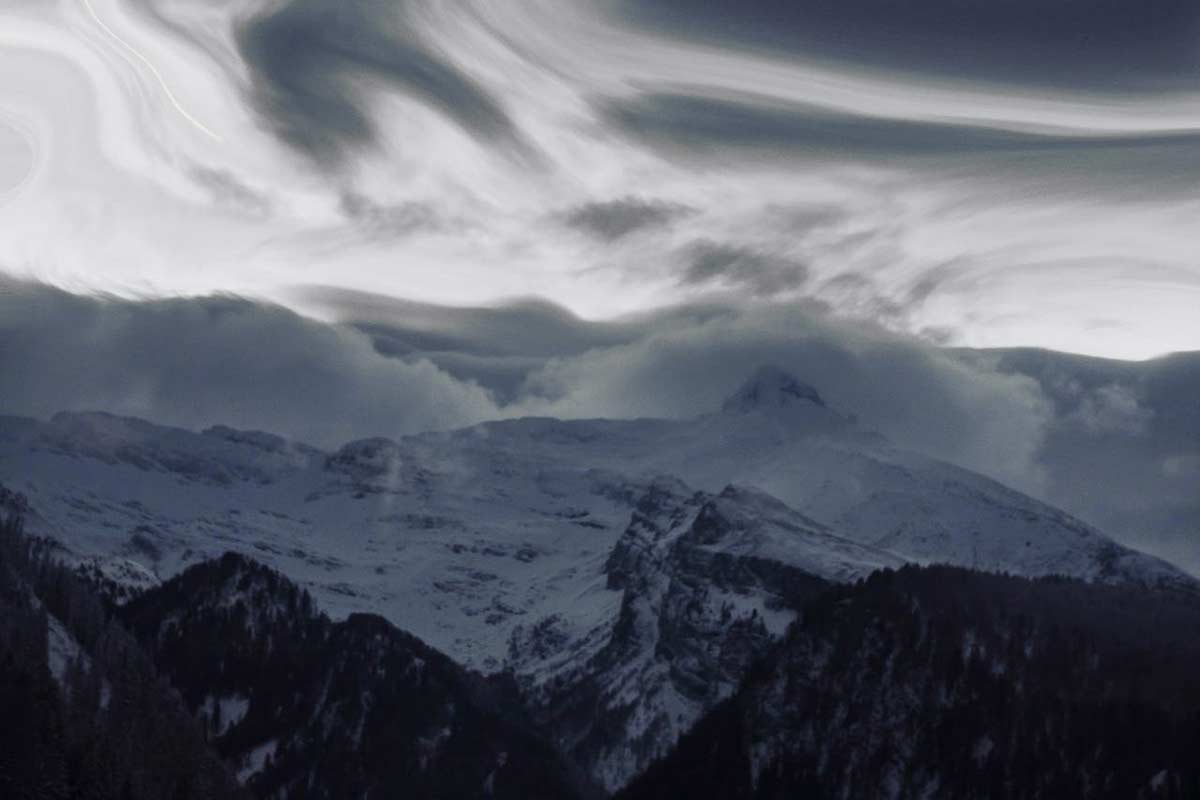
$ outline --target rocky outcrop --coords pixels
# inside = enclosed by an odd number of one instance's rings
[[[838,539],[817,524],[761,493],[732,487],[715,496],[694,492],[678,481],[666,478],[655,481],[639,500],[628,526],[604,565],[609,588],[623,592],[618,616],[597,635],[597,649],[560,662],[543,673],[528,668],[554,646],[552,619],[513,637],[511,664],[522,675],[525,691],[539,721],[552,732],[561,748],[612,791],[666,751],[703,714],[731,694],[754,663],[785,630],[799,604],[834,581],[864,575],[878,566],[900,564],[894,557]]]

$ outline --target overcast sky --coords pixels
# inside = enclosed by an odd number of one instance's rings
[[[534,295],[593,321],[704,303],[782,315],[813,306],[939,344],[982,346],[1030,345],[1122,359],[1200,348],[1200,275],[1195,232],[1200,213],[1200,6],[1191,0],[926,0],[914,4],[875,0],[457,0],[0,0],[0,271],[64,288],[142,298],[233,292],[332,319],[339,309],[313,286],[426,303],[474,306]]]

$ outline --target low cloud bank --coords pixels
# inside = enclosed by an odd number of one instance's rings
[[[137,301],[78,296],[40,285],[0,282],[0,413],[45,417],[62,410],[102,410],[195,429],[216,423],[273,431],[329,447],[368,433],[393,435],[468,424],[496,416],[497,409],[486,390],[451,377],[425,359],[399,360],[378,353],[367,336],[353,329],[315,322],[282,308],[230,297]]]

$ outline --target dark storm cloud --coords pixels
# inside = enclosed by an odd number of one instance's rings
[[[746,247],[704,240],[691,243],[685,252],[686,266],[680,276],[680,283],[689,286],[720,286],[746,290],[754,295],[767,297],[798,289],[808,281],[808,269],[805,264],[788,256]]]
[[[542,412],[557,416],[650,416],[689,417],[712,412],[760,364],[775,364],[817,388],[831,406],[856,415],[898,444],[969,466],[1027,490],[1038,489],[1038,471],[1030,459],[1039,445],[1046,407],[1031,380],[967,367],[916,338],[896,335],[864,321],[852,323],[837,319],[809,301],[782,304],[750,304],[690,325],[660,320],[641,337],[626,344],[593,349],[570,358],[551,359],[528,379],[528,391],[550,400]]]
[[[563,218],[566,225],[601,240],[614,241],[643,230],[664,227],[681,218],[691,214],[695,211],[686,205],[657,200],[649,200],[633,196],[628,196],[616,200],[586,203],[568,211]]]
[[[587,321],[549,303],[533,301],[488,308],[449,308],[324,287],[308,287],[298,297],[349,326],[370,336],[378,352],[395,357],[427,359],[454,377],[485,386],[509,413],[620,417],[643,416],[687,417],[715,410],[754,365],[773,362],[798,373],[838,403],[903,444],[975,467],[1011,482],[1022,476],[1033,482],[1036,471],[1025,458],[1038,444],[1043,422],[1041,399],[1030,394],[1032,383],[966,368],[916,338],[897,336],[871,324],[838,322],[823,304],[810,300],[750,307],[720,304],[684,305],[611,321]],[[750,257],[753,251],[702,243],[715,263]]]
[[[651,92],[628,99],[609,99],[598,102],[599,112],[619,130],[654,147],[673,152],[720,155],[737,148],[783,157],[806,155],[817,157],[846,156],[880,159],[911,157],[945,158],[960,155],[1052,153],[1061,159],[1069,154],[1096,152],[1111,156],[1114,151],[1170,151],[1183,149],[1183,155],[1193,159],[1200,151],[1200,133],[1188,131],[1178,133],[1137,135],[1056,135],[1010,130],[980,125],[932,122],[858,115],[800,103],[774,103],[751,95],[710,96],[697,89],[695,93]]]
[[[497,410],[486,391],[455,379],[426,361],[390,359],[376,352],[367,336],[350,329],[321,324],[284,309],[225,296],[141,302],[73,295],[43,286],[0,278],[0,413],[46,417],[60,410],[100,410],[194,428],[220,424],[271,431],[332,447],[352,438],[459,426],[495,416]]]
[[[327,287],[305,287],[295,291],[296,298],[349,325],[355,325],[388,342],[393,353],[461,353],[476,356],[530,357],[540,359],[581,354],[588,350],[633,342],[655,330],[661,324],[695,325],[729,311],[725,308],[701,306],[667,309],[647,315],[610,321],[586,320],[553,303],[542,300],[523,300],[490,307],[449,307],[350,290]]]
[[[526,150],[517,129],[500,104],[469,77],[420,40],[404,18],[406,4],[371,0],[292,0],[244,23],[237,34],[238,47],[253,73],[253,102],[283,139],[320,162],[335,163],[350,149],[371,145],[379,134],[354,80],[364,77],[376,79],[429,103],[476,137],[518,151]]]
[[[839,59],[880,68],[945,73],[957,78],[1063,86],[1081,86],[1109,91],[1178,88],[1192,85],[1200,67],[1200,54],[1195,45],[1200,26],[1200,4],[1187,0],[929,0],[918,2],[887,0],[682,0],[622,0],[615,6],[618,14],[661,35],[696,39],[729,47],[766,50],[783,57],[808,56]]]
[[[1036,482],[1027,456],[1038,446],[1044,409],[1031,381],[969,368],[915,338],[897,336],[867,323],[843,324],[812,301],[744,307],[716,304],[674,307],[611,322],[588,322],[547,303],[527,303],[495,308],[447,308],[330,289],[309,288],[305,298],[347,324],[370,334],[380,352],[429,359],[447,372],[487,387],[507,405],[503,412],[570,417],[687,417],[711,412],[761,363],[779,364],[814,385],[843,410],[853,412],[900,443],[978,468],[1009,481]]]
[[[805,304],[755,309],[717,306],[682,307],[609,323],[584,321],[547,303],[528,302],[501,308],[451,309],[351,294],[324,293],[330,305],[341,303],[343,324],[323,324],[278,307],[224,297],[137,301],[78,296],[38,285],[0,281],[0,413],[47,417],[59,410],[101,410],[194,428],[217,424],[272,431],[331,447],[349,438],[450,427],[513,414],[628,417],[641,415],[683,417],[711,412],[760,363],[780,364],[817,386],[829,399],[904,444],[1010,476],[1029,473],[1022,455],[1035,445],[1042,410],[1028,380],[972,369],[918,341],[860,325],[851,328]]]
[[[587,352],[631,344],[664,327],[690,328],[735,311],[722,306],[691,306],[659,310],[651,314],[612,321],[587,321],[550,302],[530,300],[489,307],[447,307],[328,287],[306,287],[297,291],[296,298],[370,337],[377,351],[388,356],[427,359],[453,376],[483,385],[503,404],[519,403],[530,389],[527,380],[553,360],[576,357]]]
[[[1117,537],[1161,555],[1200,574],[1200,353],[1186,353],[1140,362],[1118,361],[1032,349],[985,351],[960,351],[963,358],[988,368],[1035,379],[1054,410],[1037,457],[1046,470],[1046,498],[1082,516]]]

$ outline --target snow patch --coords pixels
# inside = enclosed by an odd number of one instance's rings
[[[57,618],[52,615],[47,614],[48,629],[47,650],[49,668],[56,681],[61,685],[69,665],[77,659],[83,652],[75,638],[71,635]],[[85,662],[90,666],[90,660],[84,655]]]
[[[267,759],[274,757],[278,744],[278,739],[272,739],[250,751],[243,759],[243,765],[238,772],[238,780],[244,784],[255,775],[264,769]]]
[[[241,722],[249,708],[249,699],[239,695],[220,697],[208,695],[200,708],[211,721],[210,728],[213,736],[218,736],[222,735]]]

